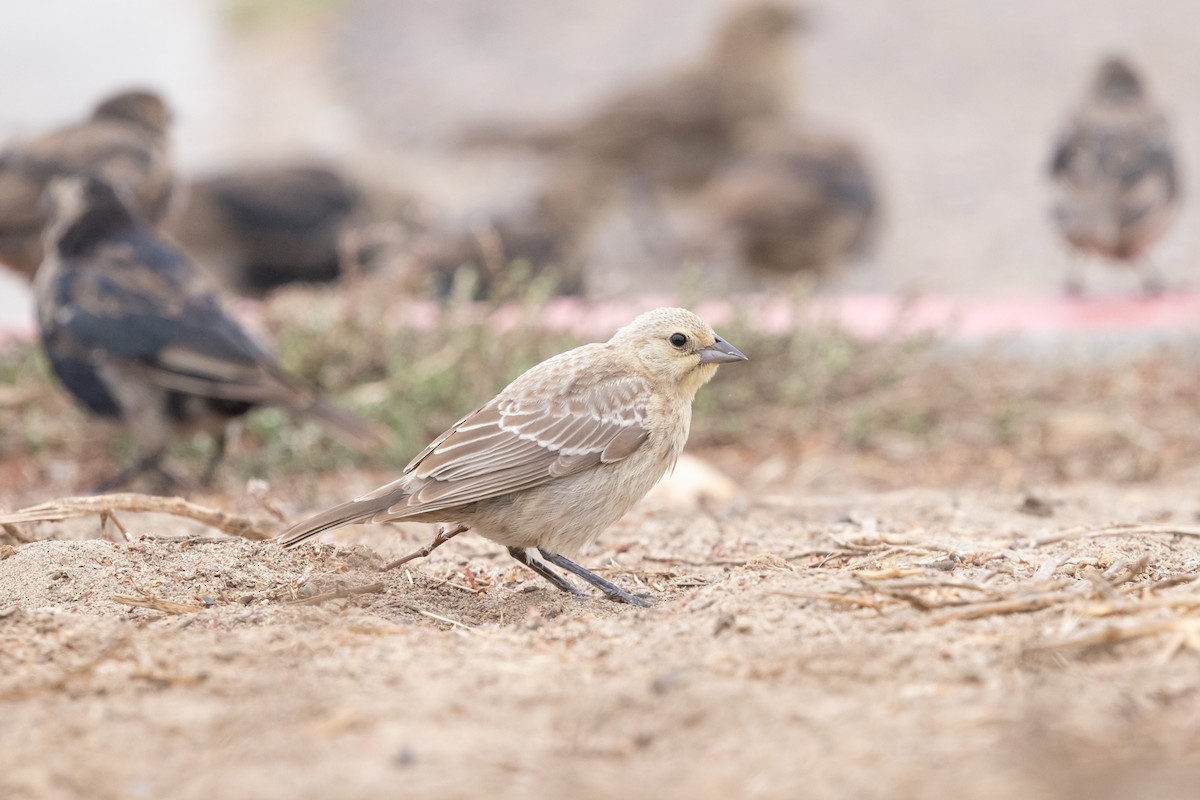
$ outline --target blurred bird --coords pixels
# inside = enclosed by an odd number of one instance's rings
[[[125,187],[144,219],[156,224],[168,213],[174,185],[168,136],[171,115],[163,100],[151,91],[136,90],[119,93],[100,102],[86,121],[24,142],[13,143],[0,154],[0,261],[31,279],[43,257],[42,234],[47,217],[40,200],[48,182],[55,176],[86,173],[100,175],[113,184]]]
[[[718,365],[747,359],[694,314],[683,309],[663,308],[640,315],[606,342],[585,345],[552,358],[528,370],[487,404],[464,417],[415,456],[398,480],[295,525],[281,535],[281,543],[290,547],[326,530],[350,523],[400,520],[457,523],[458,527],[440,534],[421,554],[468,528],[507,547],[510,554],[564,592],[582,593],[549,566],[555,565],[586,580],[612,600],[638,605],[649,603],[569,560],[641,499],[674,464],[688,437],[692,401],[699,388],[713,377]]]
[[[774,130],[755,139],[715,180],[707,196],[723,232],[731,234],[742,261],[748,267],[778,273],[810,272],[824,276],[838,261],[865,248],[877,223],[878,199],[864,159],[852,143],[832,136]]]
[[[697,188],[725,161],[745,126],[779,121],[784,116],[792,93],[787,64],[792,33],[802,20],[795,9],[771,2],[757,2],[740,6],[723,22],[708,53],[700,62],[685,70],[635,88],[610,100],[578,124],[547,130],[502,130],[495,126],[482,128],[467,135],[468,142],[487,144],[524,144],[552,154],[585,162],[593,167],[593,180],[620,178],[634,175],[654,185],[685,191]]]
[[[381,438],[372,429],[349,414],[332,408],[316,393],[285,374],[265,350],[227,314],[204,273],[140,219],[116,188],[94,175],[54,179],[47,192],[46,258],[38,272],[34,288],[42,343],[55,375],[84,406],[100,416],[117,418],[127,426],[140,450],[140,459],[98,488],[105,491],[150,470],[174,482],[160,464],[170,440],[198,429],[214,437],[214,448],[202,481],[209,484],[225,448],[227,423],[260,405],[274,406],[330,424],[359,443],[371,443]]]
[[[437,294],[449,295],[455,282],[466,272],[475,280],[475,297],[497,299],[523,288],[525,281],[533,279],[544,281],[551,292],[558,295],[579,295],[586,289],[581,249],[590,225],[591,185],[567,171],[557,171],[544,185],[537,188],[529,201],[496,212],[466,227],[428,230],[417,248],[417,261],[432,280]]]
[[[246,295],[260,295],[276,287],[293,282],[332,282],[341,274],[341,245],[349,222],[362,205],[362,192],[349,178],[326,166],[304,164],[234,171],[190,183],[186,192],[187,201],[181,214],[176,215],[167,231],[201,264],[210,269],[224,285]]]
[[[1144,253],[1165,231],[1178,209],[1179,182],[1167,121],[1145,90],[1143,80],[1133,66],[1121,58],[1109,57],[1100,66],[1084,100],[1074,114],[1055,147],[1049,168],[1055,189],[1053,216],[1066,240],[1084,256],[1094,254],[1135,266],[1141,271],[1145,293],[1157,294],[1165,288],[1161,277]],[[1067,293],[1079,294],[1083,287],[1079,264],[1073,266],[1065,286]]]

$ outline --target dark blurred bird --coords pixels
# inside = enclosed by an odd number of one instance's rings
[[[94,175],[55,179],[47,191],[49,211],[45,259],[37,274],[35,290],[42,343],[56,377],[91,412],[123,421],[140,449],[140,459],[101,486],[106,490],[151,470],[172,481],[160,463],[171,440],[199,429],[214,437],[214,449],[203,479],[208,484],[224,451],[227,423],[258,406],[274,406],[327,423],[361,443],[375,442],[379,436],[363,422],[328,405],[318,394],[283,373],[272,357],[227,314],[204,273],[137,216],[119,190]]]
[[[773,130],[752,140],[714,181],[707,195],[722,234],[730,235],[745,267],[786,274],[805,272],[824,275],[841,260],[865,248],[876,226],[879,204],[876,190],[864,159],[852,143],[834,136]]]
[[[42,261],[42,232],[47,218],[40,200],[48,182],[55,176],[86,173],[100,175],[112,184],[124,187],[144,218],[157,224],[169,210],[174,185],[169,142],[170,112],[162,99],[152,91],[134,90],[116,94],[100,102],[87,120],[27,141],[12,143],[0,155],[0,261],[31,279]]]
[[[567,593],[582,594],[573,584],[550,568],[553,564],[586,580],[612,600],[645,606],[647,602],[569,560],[643,497],[675,463],[689,435],[692,401],[699,388],[713,377],[719,364],[746,360],[744,355],[688,310],[665,308],[642,314],[605,343],[588,344],[552,358],[526,371],[490,402],[461,419],[414,458],[397,481],[294,525],[281,535],[281,543],[290,547],[326,530],[350,523],[398,520],[458,523],[458,528],[440,534],[424,552],[468,528],[507,547],[511,555]]]
[[[187,187],[185,208],[175,216],[167,231],[200,263],[213,272],[223,284],[243,294],[260,295],[276,287],[293,282],[334,282],[341,274],[343,237],[351,220],[362,205],[363,193],[355,183],[334,169],[320,165],[304,164],[233,171],[193,182]]]
[[[1121,58],[1111,57],[1102,62],[1087,93],[1055,146],[1050,166],[1055,192],[1053,215],[1063,236],[1083,256],[1095,254],[1139,268],[1147,294],[1162,292],[1163,281],[1144,253],[1165,231],[1177,211],[1180,196],[1179,181],[1167,121],[1148,94],[1138,70]],[[1077,264],[1068,276],[1066,290],[1073,295],[1082,291],[1082,278]]]
[[[708,53],[695,66],[635,88],[608,101],[576,125],[546,130],[502,130],[495,126],[474,131],[466,138],[471,142],[498,144],[523,144],[560,156],[579,160],[592,166],[594,180],[635,175],[657,186],[687,191],[702,185],[725,160],[745,127],[778,121],[785,115],[792,92],[787,61],[793,32],[801,20],[797,10],[770,1],[741,5],[723,22]]]

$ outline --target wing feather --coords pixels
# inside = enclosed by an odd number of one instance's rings
[[[575,380],[555,398],[501,395],[486,406],[466,416],[424,449],[406,468],[407,494],[386,512],[391,517],[408,517],[497,497],[629,457],[650,437],[645,421],[652,388],[640,377],[614,373],[591,381]]]

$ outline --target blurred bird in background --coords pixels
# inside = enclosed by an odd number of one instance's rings
[[[694,314],[683,309],[663,308],[642,314],[604,343],[587,344],[545,361],[522,374],[490,402],[466,416],[432,442],[410,462],[399,479],[365,495],[296,524],[281,535],[281,544],[292,547],[326,530],[351,523],[399,520],[457,523],[457,527],[440,533],[421,555],[468,528],[507,547],[511,555],[566,593],[583,594],[569,581],[550,568],[552,564],[584,579],[612,600],[637,605],[649,603],[570,560],[643,497],[676,462],[689,434],[692,402],[699,388],[713,378],[718,365],[747,359]]]
[[[1098,255],[1139,269],[1146,294],[1158,294],[1165,288],[1162,277],[1146,256],[1146,250],[1159,239],[1175,216],[1180,198],[1179,179],[1166,119],[1147,92],[1141,75],[1127,60],[1114,56],[1103,60],[1086,95],[1055,146],[1050,167],[1055,193],[1053,216],[1063,236],[1081,256]],[[1082,265],[1075,263],[1068,274],[1064,289],[1071,295],[1083,292]]]
[[[161,464],[170,441],[200,430],[214,437],[214,447],[202,480],[208,485],[225,450],[227,425],[257,406],[274,406],[327,423],[359,444],[373,444],[381,439],[369,425],[329,405],[316,392],[284,374],[264,348],[254,341],[226,311],[205,274],[145,222],[122,190],[95,176],[56,178],[47,191],[46,257],[37,274],[35,292],[42,343],[56,378],[92,413],[122,421],[139,447],[139,460],[99,486],[98,492],[113,488],[149,471],[170,483],[178,483]]]
[[[294,282],[325,283],[337,280],[342,273],[342,261],[351,223],[364,205],[363,192],[355,182],[330,166],[316,164],[297,164],[274,167],[257,167],[230,171],[189,183],[183,211],[172,219],[166,230],[203,266],[211,271],[224,286],[243,294],[258,297],[276,287]]]
[[[11,143],[0,155],[0,261],[31,280],[43,258],[42,234],[47,215],[40,200],[49,181],[56,176],[85,173],[99,175],[114,185],[123,186],[142,217],[152,224],[160,223],[170,209],[174,183],[169,138],[171,116],[167,105],[156,93],[130,89],[101,100],[87,120],[24,142]]]
[[[611,100],[577,125],[532,139],[541,149],[586,162],[602,174],[619,177],[632,174],[658,188],[687,191],[701,187],[725,161],[741,135],[748,127],[779,122],[787,112],[793,91],[788,65],[793,32],[800,22],[796,10],[772,3],[757,3],[736,9],[721,27],[710,50],[700,63],[679,73],[651,81]]]
[[[734,158],[744,137],[753,130],[783,126],[796,100],[791,60],[795,32],[804,22],[798,9],[773,2],[755,2],[737,5],[720,25],[707,52],[695,63],[672,74],[648,80],[619,94],[577,122],[565,125],[512,127],[495,124],[478,127],[464,136],[467,145],[526,146],[550,158],[549,175],[534,205],[558,215],[546,230],[558,244],[558,253],[567,263],[582,247],[597,218],[619,192],[623,194],[641,249],[658,263],[670,263],[678,258],[665,204],[674,195],[689,196],[701,189]],[[574,274],[564,284],[574,284]]]
[[[877,224],[879,198],[864,159],[854,144],[836,136],[771,129],[752,139],[714,181],[707,195],[718,223],[713,232],[730,236],[743,268],[777,274],[811,273],[819,277],[827,275],[838,262],[865,249]]]
[[[438,296],[449,296],[456,280],[468,273],[475,284],[473,295],[476,299],[504,297],[533,280],[541,281],[550,293],[558,295],[580,295],[586,291],[584,242],[591,229],[597,188],[581,175],[565,167],[555,172],[524,201],[486,214],[465,226],[439,226],[426,231],[420,238],[415,256],[420,272],[431,279]]]

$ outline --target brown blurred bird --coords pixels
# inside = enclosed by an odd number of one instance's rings
[[[678,190],[692,190],[703,184],[728,156],[742,130],[749,125],[777,122],[784,116],[792,92],[787,63],[792,32],[802,20],[797,10],[772,2],[757,2],[741,5],[723,22],[708,53],[695,66],[620,94],[575,125],[547,130],[503,131],[494,126],[470,133],[467,141],[485,144],[521,144],[592,165],[594,180],[635,175],[655,185]]]
[[[537,279],[546,282],[548,290],[558,295],[579,295],[585,291],[584,260],[581,250],[591,223],[592,186],[567,170],[557,172],[524,203],[495,212],[467,227],[446,227],[427,231],[416,249],[416,259],[423,272],[433,280],[435,290],[442,296],[450,294],[455,281],[466,272],[475,280],[475,297],[496,299],[523,288],[525,279]]]
[[[365,423],[328,405],[317,393],[288,376],[226,311],[205,274],[137,215],[114,187],[94,175],[56,178],[47,190],[49,217],[46,236],[46,258],[36,275],[35,292],[42,343],[56,378],[92,413],[124,422],[139,447],[141,458],[97,489],[108,490],[150,470],[175,483],[160,463],[171,440],[199,430],[214,437],[214,448],[203,479],[208,484],[224,452],[228,423],[258,406],[274,406],[330,424],[360,444],[376,443],[381,437]]]
[[[349,222],[362,205],[362,191],[350,179],[331,168],[311,163],[232,171],[190,183],[186,190],[186,205],[168,227],[168,232],[204,266],[212,271],[223,284],[243,294],[260,295],[276,287],[293,282],[331,282],[341,274],[341,244]]]
[[[133,90],[116,94],[100,102],[87,120],[27,141],[10,144],[0,155],[0,261],[31,279],[42,261],[42,233],[47,217],[40,200],[48,182],[55,176],[86,173],[100,175],[112,184],[124,187],[146,220],[156,224],[168,213],[174,184],[168,135],[171,115],[163,100],[151,91]]]
[[[692,401],[699,388],[713,377],[718,365],[747,359],[689,310],[663,308],[640,315],[605,343],[588,344],[549,359],[522,374],[490,402],[461,419],[414,458],[397,481],[294,525],[281,535],[281,543],[290,547],[326,530],[353,522],[409,521],[458,523],[459,527],[440,535],[423,553],[462,530],[471,529],[507,547],[511,555],[566,593],[582,594],[574,585],[550,568],[553,564],[586,580],[612,600],[638,605],[649,603],[569,560],[624,514],[674,465],[688,437]]]
[[[824,275],[840,260],[862,250],[870,240],[878,213],[878,198],[863,157],[851,142],[832,136],[774,130],[753,140],[714,182],[708,196],[722,231],[731,235],[745,266],[775,273],[791,274],[803,271]]]
[[[1055,147],[1050,166],[1055,192],[1053,215],[1065,239],[1083,255],[1098,255],[1139,268],[1146,294],[1160,293],[1164,287],[1161,277],[1144,253],[1160,237],[1173,219],[1179,203],[1179,181],[1167,121],[1144,87],[1144,82],[1133,66],[1121,58],[1111,57],[1102,62],[1082,104],[1078,107]],[[1079,265],[1074,265],[1064,286],[1069,294],[1081,293],[1083,286]]]

